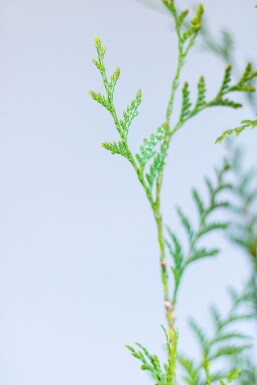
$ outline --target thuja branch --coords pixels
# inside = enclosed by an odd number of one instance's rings
[[[206,24],[202,30],[202,36],[204,43],[205,47],[212,52],[217,56],[227,63],[233,63],[233,68],[237,67],[234,59],[233,50],[234,42],[233,38],[230,33],[226,31],[222,31],[222,36],[221,42],[216,42],[212,37]],[[247,129],[253,129],[257,127],[257,120],[252,120],[246,119],[241,121],[240,125],[232,129],[227,130],[221,135],[216,139],[216,143],[219,143],[229,136],[233,134],[236,136],[238,136]],[[255,91],[254,82],[256,79],[257,71],[253,72],[252,71],[252,75],[248,77],[247,86],[250,92],[246,93],[247,100],[250,106],[254,113],[256,113],[256,95]]]
[[[257,171],[251,168],[251,169],[245,172],[243,165],[243,156],[242,151],[231,143],[228,143],[228,161],[231,165],[230,169],[231,171],[230,176],[232,176],[232,187],[231,191],[233,195],[233,199],[229,206],[230,212],[233,218],[232,224],[229,228],[229,237],[234,244],[241,247],[250,260],[252,268],[251,271],[252,271],[246,291],[249,295],[246,298],[251,304],[255,312],[256,320],[257,318],[257,237]]]
[[[119,119],[114,103],[114,92],[116,84],[120,76],[119,68],[108,78],[104,64],[105,48],[98,37],[95,42],[98,58],[93,60],[101,75],[106,93],[105,96],[99,93],[91,92],[92,98],[102,105],[111,115],[120,138],[118,142],[106,143],[102,145],[113,154],[118,154],[126,158],[132,165],[145,192],[153,212],[155,220],[157,226],[163,289],[167,320],[169,327],[173,328],[174,318],[171,303],[172,295],[169,294],[168,285],[168,271],[166,265],[166,257],[164,243],[163,219],[161,213],[161,197],[163,172],[171,140],[175,133],[188,121],[207,107],[220,106],[238,108],[242,105],[227,98],[226,95],[235,91],[241,91],[248,92],[252,90],[246,84],[250,77],[255,75],[248,66],[241,78],[237,83],[231,85],[231,67],[227,66],[219,91],[213,99],[206,101],[206,85],[203,77],[199,79],[197,99],[193,105],[190,99],[189,84],[185,83],[182,89],[182,100],[181,111],[177,123],[171,126],[170,119],[172,115],[182,69],[185,59],[194,43],[200,29],[203,11],[203,6],[199,6],[189,27],[186,19],[189,11],[178,12],[174,1],[164,0],[164,3],[171,13],[175,23],[178,41],[178,66],[172,84],[172,90],[167,109],[165,122],[149,138],[144,140],[139,152],[133,155],[128,143],[128,134],[132,122],[138,114],[138,109],[141,102],[141,90],[138,91],[135,98],[123,113],[123,118]]]
[[[240,323],[252,318],[252,314],[244,310],[243,302],[244,292],[240,296],[231,290],[231,306],[226,316],[222,315],[215,305],[211,307],[210,312],[214,328],[212,336],[208,336],[201,326],[193,319],[190,320],[190,326],[197,340],[200,350],[201,358],[199,362],[180,354],[178,360],[182,368],[186,383],[190,385],[195,385],[202,383],[212,384],[213,382],[218,381],[223,385],[237,379],[241,371],[234,368],[234,364],[230,365],[226,362],[225,368],[219,371],[214,371],[215,363],[223,357],[231,358],[240,357],[242,353],[251,347],[251,337],[237,330]],[[226,380],[224,383],[224,376]]]
[[[177,300],[178,293],[185,270],[193,263],[202,259],[210,258],[216,256],[220,250],[216,248],[208,248],[203,246],[202,242],[206,236],[218,230],[225,230],[228,226],[227,222],[216,221],[211,217],[219,210],[228,207],[228,202],[220,199],[220,197],[224,191],[231,189],[231,185],[225,182],[225,177],[229,169],[226,163],[220,169],[216,170],[216,179],[213,183],[208,177],[205,180],[208,192],[208,200],[207,205],[202,199],[199,193],[195,188],[193,191],[193,200],[198,213],[198,223],[196,227],[192,225],[189,219],[184,213],[181,208],[177,208],[177,212],[187,237],[187,252],[182,245],[177,235],[168,226],[168,236],[166,243],[169,253],[172,259],[171,271],[172,271],[174,279],[174,288],[172,300],[172,307],[174,310]]]

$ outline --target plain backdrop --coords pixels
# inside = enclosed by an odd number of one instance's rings
[[[107,46],[106,64],[111,72],[119,64],[122,73],[117,90],[116,102],[120,112],[125,108],[139,87],[143,89],[143,102],[138,119],[131,128],[130,145],[136,151],[142,140],[163,121],[172,77],[176,64],[176,40],[169,17],[134,0],[1,0],[0,7],[0,233],[0,385],[93,385],[102,383],[112,385],[146,384],[149,380],[138,369],[138,364],[124,348],[124,344],[139,341],[155,352],[162,354],[164,338],[160,326],[164,321],[155,226],[146,198],[129,164],[120,158],[112,156],[99,146],[103,141],[114,140],[117,136],[111,120],[105,111],[90,99],[88,90],[102,90],[98,72],[90,61],[95,54],[93,39],[99,35]],[[242,118],[253,118],[252,110],[233,111],[219,108],[206,111],[186,125],[173,141],[165,177],[163,196],[165,220],[177,229],[174,206],[180,204],[193,220],[197,218],[191,202],[191,187],[197,185],[204,194],[203,176],[212,174],[213,167],[221,162],[224,146],[214,145],[215,138],[225,129],[236,126]],[[229,284],[239,288],[249,271],[246,258],[218,235],[211,241],[224,249],[217,259],[200,263],[188,270],[182,285],[177,313],[180,330],[180,349],[196,357],[195,343],[187,325],[188,316],[193,316],[210,332],[211,327],[208,311],[209,302],[215,302],[225,313],[229,303],[226,289]],[[248,58],[256,60],[257,11],[253,0],[203,0],[212,33],[218,38],[220,29],[225,28],[232,32],[236,41],[235,52],[240,69]],[[202,52],[198,45],[186,63],[183,78],[190,80],[193,89],[200,75],[205,74],[209,96],[216,91],[225,65],[211,54]],[[256,163],[257,133],[249,131],[238,140],[246,147],[248,165]],[[182,0],[181,6],[193,7],[194,1]],[[159,9],[159,1],[149,0],[149,4]]]

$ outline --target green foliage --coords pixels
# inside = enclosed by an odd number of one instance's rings
[[[244,293],[240,296],[234,293],[231,296],[231,307],[226,317],[222,316],[216,307],[212,306],[210,312],[214,328],[213,336],[209,337],[198,323],[191,319],[190,326],[195,336],[200,348],[201,354],[200,364],[182,355],[179,355],[179,362],[185,374],[183,378],[188,385],[196,385],[202,382],[204,377],[208,385],[219,380],[220,385],[228,384],[237,379],[241,371],[237,369],[227,371],[228,363],[226,365],[226,371],[215,372],[211,370],[214,363],[224,357],[240,357],[240,354],[251,347],[249,343],[250,337],[237,330],[234,329],[234,325],[238,326],[241,321],[247,320],[252,318],[252,314],[243,312],[243,302]]]
[[[198,385],[200,382],[200,374],[199,367],[191,360],[185,357],[181,356],[179,356],[178,361],[180,364],[185,373],[182,378],[188,385]]]
[[[243,106],[242,104],[229,99],[223,97],[228,94],[236,91],[239,92],[254,92],[255,88],[251,85],[248,85],[250,81],[257,76],[257,71],[252,71],[252,67],[250,63],[248,63],[243,74],[242,75],[239,81],[231,85],[232,80],[232,76],[231,72],[232,70],[232,66],[228,65],[225,71],[222,83],[219,91],[215,99],[211,103],[211,105],[216,106],[224,106],[231,107],[236,109]]]
[[[221,43],[217,43],[211,36],[209,31],[206,25],[204,26],[202,36],[204,43],[205,47],[227,63],[233,63],[233,52],[234,42],[231,34],[227,31],[222,31],[222,36]],[[256,103],[257,103],[254,83],[256,82],[257,71],[252,71],[252,66],[249,62],[246,66],[245,70],[238,83],[232,87],[231,86],[230,92],[237,91],[241,91],[246,92],[246,96],[247,100],[254,111],[256,111]],[[239,135],[244,131],[249,128],[255,128],[257,125],[257,120],[242,120],[241,125],[233,129],[226,130],[225,132],[216,139],[216,143],[219,143],[232,134]],[[231,64],[229,64],[227,68],[227,72],[224,78],[226,87],[228,86],[227,82],[229,83],[231,79]]]
[[[106,97],[100,93],[97,93],[91,90],[90,93],[91,97],[109,111],[114,121],[114,123],[118,131],[123,142],[120,146],[127,147],[126,140],[127,142],[127,136],[132,122],[138,114],[138,109],[142,101],[142,94],[141,90],[138,91],[135,98],[123,113],[123,119],[118,119],[117,113],[114,104],[114,93],[117,82],[120,76],[120,70],[121,69],[117,68],[108,80],[106,69],[104,64],[104,60],[106,49],[99,38],[95,38],[95,45],[98,55],[98,59],[93,59],[93,63],[95,64],[99,71],[101,75],[106,93]],[[110,147],[105,145],[103,146],[109,150],[114,154],[120,154],[120,151],[116,152],[117,146],[120,147],[118,143],[114,151],[109,148]],[[125,154],[129,155],[128,147],[126,152],[122,151]]]
[[[152,165],[151,163],[149,170],[149,173],[146,174],[146,178],[150,188],[152,188],[154,183],[155,182],[158,175],[159,174],[163,171],[165,164],[165,160],[167,156],[168,148],[168,147],[167,143],[163,142],[162,146],[160,148],[160,153],[159,151],[153,159]]]
[[[128,106],[126,111],[123,114],[123,120],[120,120],[120,124],[122,128],[124,136],[127,137],[130,126],[133,120],[137,115],[138,117],[138,108],[140,105],[142,101],[142,94],[141,90],[139,90],[136,95],[136,96],[135,100],[132,100],[130,105]]]
[[[223,230],[228,227],[228,223],[224,222],[216,222],[211,219],[213,215],[220,209],[228,207],[228,203],[220,200],[220,195],[225,191],[231,188],[230,184],[224,182],[225,176],[229,169],[226,164],[221,169],[216,171],[216,180],[214,185],[209,179],[206,179],[206,183],[209,196],[207,205],[204,203],[197,190],[193,190],[193,200],[197,210],[198,216],[198,224],[196,228],[194,228],[189,219],[183,212],[181,208],[177,208],[177,213],[187,236],[187,251],[185,251],[178,237],[169,227],[167,228],[169,237],[166,241],[167,248],[172,258],[173,264],[171,268],[173,274],[175,285],[172,303],[175,305],[177,299],[177,295],[181,280],[185,270],[190,264],[201,259],[213,257],[217,255],[220,249],[215,248],[207,248],[202,245],[202,241],[205,236],[217,230]]]
[[[165,335],[166,341],[167,357],[167,361],[163,366],[160,362],[159,358],[155,355],[151,355],[147,349],[138,343],[136,344],[139,348],[139,351],[130,346],[126,344],[126,346],[131,352],[133,357],[137,358],[141,363],[141,370],[147,371],[156,382],[154,383],[157,385],[175,385],[176,360],[177,352],[177,331],[172,331],[168,332],[163,328]]]
[[[111,153],[120,155],[128,160],[134,169],[150,204],[157,227],[164,304],[168,327],[166,332],[167,358],[165,364],[161,364],[159,358],[155,355],[151,355],[146,348],[138,343],[138,350],[128,346],[133,356],[141,362],[141,369],[149,372],[155,381],[156,385],[176,385],[177,335],[174,315],[178,291],[184,271],[191,263],[216,256],[220,249],[209,247],[205,237],[215,231],[227,229],[229,223],[217,221],[212,217],[219,209],[227,208],[228,203],[220,199],[221,193],[231,188],[230,183],[225,183],[224,178],[229,169],[226,163],[222,169],[216,172],[215,183],[206,178],[206,184],[208,192],[208,202],[204,201],[197,190],[193,190],[193,199],[198,215],[198,223],[193,225],[180,207],[176,210],[187,236],[186,247],[181,242],[175,232],[168,228],[166,240],[164,234],[164,223],[161,211],[161,196],[164,170],[171,141],[176,132],[188,121],[206,108],[217,106],[237,108],[242,106],[229,95],[235,91],[249,93],[254,91],[252,81],[257,75],[249,63],[242,75],[238,76],[238,81],[232,80],[232,66],[227,66],[219,88],[215,97],[208,99],[205,78],[201,76],[197,85],[197,95],[195,101],[191,98],[188,80],[182,87],[182,95],[181,106],[177,114],[178,118],[174,117],[175,103],[181,79],[181,73],[189,53],[202,27],[203,6],[199,5],[191,19],[188,10],[179,11],[175,0],[162,0],[173,19],[178,42],[178,65],[172,80],[171,93],[163,123],[144,141],[135,155],[128,144],[128,136],[132,123],[139,113],[139,107],[142,101],[142,94],[140,89],[130,104],[119,118],[114,102],[114,96],[120,73],[119,67],[108,78],[104,62],[106,50],[99,38],[95,40],[97,56],[93,61],[100,73],[105,93],[91,92],[92,98],[106,109],[112,118],[119,137],[115,142],[103,143],[103,147]],[[194,321],[190,323],[198,337],[203,355],[201,363],[197,365],[191,360],[182,356],[179,361],[185,372],[184,380],[188,385],[211,384],[220,380],[220,385],[225,385],[236,379],[239,371],[212,372],[210,368],[210,363],[224,356],[230,356],[242,352],[248,345],[233,342],[245,340],[244,335],[237,331],[227,330],[231,324],[248,317],[247,315],[234,313],[235,307],[227,318],[223,318],[216,309],[212,311],[215,322],[215,336],[211,340]],[[229,46],[230,42],[228,35],[224,35],[224,44],[228,46],[220,51],[225,56],[229,57]],[[172,260],[172,265],[170,270],[167,261],[168,253]],[[173,279],[173,292],[169,293],[172,286],[169,281]],[[250,124],[248,120],[242,125]]]
[[[203,76],[201,76],[199,81],[198,84],[197,89],[198,87],[197,99],[196,103],[195,108],[196,111],[200,110],[205,104],[206,100],[206,89],[205,80]]]
[[[222,30],[220,34],[220,38],[218,42],[212,37],[210,31],[209,31],[207,23],[205,22],[203,27],[201,31],[201,35],[203,43],[204,48],[212,52],[226,63],[232,63],[233,61],[233,54],[234,44],[235,46],[234,40],[230,32],[226,30]]]
[[[257,170],[251,169],[245,173],[243,163],[243,154],[241,150],[235,147],[230,143],[228,143],[228,161],[231,166],[231,176],[233,179],[232,190],[233,196],[229,207],[230,211],[233,216],[233,226],[230,227],[229,231],[231,240],[245,250],[250,257],[252,261],[254,269],[257,271]]]
[[[143,143],[140,147],[140,154],[136,154],[136,158],[138,161],[142,171],[143,171],[148,161],[156,155],[156,151],[155,149],[158,144],[164,139],[167,126],[165,122],[163,125],[158,128],[154,134],[151,134],[149,139],[144,139]]]
[[[107,143],[107,142],[102,144],[102,145],[105,149],[109,151],[113,154],[118,154],[126,158],[128,158],[128,154],[127,149],[124,143],[120,141],[120,142]]]
[[[257,317],[257,190],[256,186],[257,178],[257,172],[253,168],[245,172],[243,155],[242,151],[230,142],[228,142],[227,150],[228,154],[228,160],[231,166],[232,192],[231,202],[229,208],[232,218],[232,224],[228,230],[228,234],[231,241],[242,249],[251,262],[252,270],[249,278],[245,284],[243,295],[233,292],[232,293],[233,298],[239,302],[244,304],[249,310],[256,323]],[[243,370],[240,379],[240,385],[257,384],[257,371],[255,359],[248,354],[234,359],[236,366],[240,365]]]
[[[192,105],[190,101],[190,97],[189,86],[187,82],[186,82],[182,90],[182,105],[180,117],[180,120],[183,121],[190,115],[191,110],[190,110]]]
[[[221,380],[220,383],[221,385],[225,385],[229,384],[234,381],[236,381],[241,373],[241,370],[234,369],[236,370],[233,370],[226,375],[226,377],[225,381]]]
[[[234,134],[237,136],[238,136],[244,131],[249,128],[253,129],[257,127],[257,120],[243,120],[240,126],[233,129],[228,130],[223,133],[222,135],[217,138],[216,143],[220,143],[226,138],[232,134]]]
[[[256,366],[255,362],[246,357],[240,357],[240,358],[236,360],[236,365],[240,365],[243,369],[240,376],[240,384],[242,385],[257,384],[257,373]]]

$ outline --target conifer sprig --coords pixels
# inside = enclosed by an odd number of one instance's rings
[[[215,362],[225,357],[239,357],[243,352],[251,347],[251,338],[238,330],[238,326],[241,322],[252,318],[252,314],[244,312],[243,308],[244,300],[243,302],[244,292],[240,296],[232,290],[231,301],[231,307],[226,317],[222,316],[216,307],[212,306],[210,310],[211,317],[213,322],[214,330],[212,337],[207,336],[202,327],[194,320],[190,319],[190,326],[198,342],[201,353],[201,359],[199,363],[182,355],[179,355],[179,362],[184,372],[184,378],[189,385],[197,385],[203,381],[205,375],[207,384],[211,384],[219,381],[221,385],[228,383],[237,379],[241,371],[233,368],[228,372],[228,363],[224,369],[218,372],[213,371],[212,367]]]
[[[174,278],[174,288],[172,302],[172,308],[174,308],[177,301],[177,295],[183,275],[187,267],[193,263],[202,259],[210,258],[215,256],[219,253],[219,249],[205,247],[201,244],[205,236],[218,230],[223,230],[228,227],[228,223],[224,222],[218,222],[211,219],[214,214],[220,209],[228,207],[228,202],[221,200],[220,197],[223,192],[231,188],[230,184],[225,182],[225,177],[229,169],[226,163],[220,170],[216,170],[216,179],[214,184],[210,179],[206,178],[205,182],[208,190],[208,202],[206,205],[200,196],[199,192],[195,189],[193,191],[193,199],[198,215],[198,223],[196,228],[191,224],[189,218],[183,213],[182,209],[178,208],[177,213],[187,236],[187,251],[185,251],[177,235],[168,227],[168,238],[166,239],[166,243],[168,250],[173,262],[171,268]]]
[[[229,136],[233,134],[235,134],[235,136],[239,136],[242,132],[249,128],[252,129],[256,128],[257,126],[257,120],[243,120],[242,122],[241,120],[241,125],[233,129],[227,130],[221,135],[216,139],[216,143],[220,143],[226,139]]]
[[[202,36],[204,43],[205,47],[209,50],[214,53],[226,63],[234,63],[234,58],[233,53],[234,41],[231,34],[227,31],[222,31],[221,38],[221,43],[214,40],[209,31],[206,24],[202,30]],[[257,71],[252,71],[252,67],[249,62],[237,86],[233,87],[231,91],[245,91],[247,100],[250,106],[255,113],[256,111],[256,100],[255,85],[256,81]],[[236,136],[238,136],[248,128],[253,129],[257,127],[257,120],[251,120],[243,120],[239,126],[232,129],[227,130],[221,135],[216,139],[216,143],[221,143],[224,139],[233,134]],[[233,65],[234,67],[238,67],[234,64]],[[231,64],[228,65],[231,67]]]
[[[125,346],[131,351],[133,357],[137,358],[141,363],[140,369],[148,372],[155,381],[156,385],[175,385],[176,381],[175,377],[176,373],[177,349],[177,332],[174,330],[166,331],[163,326],[164,335],[165,334],[167,354],[167,362],[161,365],[160,359],[155,355],[151,355],[147,349],[138,343],[136,344],[139,348],[139,351],[128,345]]]

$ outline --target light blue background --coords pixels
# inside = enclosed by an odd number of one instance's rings
[[[88,89],[101,90],[99,75],[90,60],[94,55],[93,39],[99,34],[108,48],[106,60],[111,71],[119,64],[122,72],[117,94],[119,110],[126,106],[139,87],[144,91],[140,116],[131,129],[130,144],[136,150],[141,141],[163,121],[172,76],[176,63],[176,41],[169,18],[161,13],[155,12],[132,0],[87,1],[77,0],[2,0],[0,4],[0,84],[1,90],[0,115],[0,385],[92,385],[103,383],[113,385],[145,384],[148,380],[138,369],[138,364],[122,346],[126,343],[141,342],[156,352],[161,352],[163,338],[160,324],[164,322],[155,226],[145,196],[129,164],[117,157],[111,156],[99,146],[102,141],[116,139],[116,134],[109,116],[88,97]],[[178,134],[172,144],[168,166],[166,170],[163,197],[166,221],[176,226],[178,222],[174,217],[174,204],[180,204],[195,219],[190,198],[190,187],[197,185],[203,190],[202,180],[222,158],[223,146],[214,145],[214,140],[222,130],[237,125],[242,118],[253,117],[250,110],[236,112],[222,109],[213,109],[196,118]],[[214,300],[224,311],[229,303],[224,290],[228,284],[239,285],[249,270],[244,256],[232,249],[222,238],[216,237],[215,242],[223,246],[223,254],[214,261],[198,264],[187,272],[180,295],[177,313],[180,329],[180,347],[193,354],[194,342],[186,324],[188,315],[194,315],[209,330],[208,303]],[[204,4],[214,33],[224,26],[233,31],[237,43],[236,52],[240,66],[249,58],[256,57],[257,14],[252,0],[204,0]],[[190,79],[194,88],[201,73],[206,76],[210,96],[215,92],[223,72],[223,64],[210,54],[203,54],[196,49],[187,64],[183,77]],[[249,132],[238,140],[247,146],[248,164],[256,163],[256,132]],[[185,6],[193,5],[191,1],[180,1]]]

